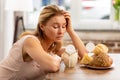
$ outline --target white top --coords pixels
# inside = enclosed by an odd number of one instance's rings
[[[5,59],[0,62],[0,80],[40,80],[43,76],[44,78],[43,74],[44,76],[44,72],[40,66],[41,65],[38,65],[35,61],[25,62],[23,61],[22,50],[24,41],[29,37],[31,37],[38,40],[38,38],[32,35],[29,35],[25,36],[19,40],[14,44],[10,50],[9,54]]]

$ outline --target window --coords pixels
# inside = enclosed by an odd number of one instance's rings
[[[33,0],[34,6],[34,11],[27,14],[26,17],[27,20],[26,25],[27,23],[26,28],[32,28],[36,27],[37,21],[39,15],[41,10],[39,9],[43,8],[41,7],[49,4],[56,4],[62,7],[67,10],[71,13],[73,26],[76,29],[90,29],[88,30],[93,29],[113,29],[112,24],[112,11],[111,0],[77,0],[77,2],[74,0]]]

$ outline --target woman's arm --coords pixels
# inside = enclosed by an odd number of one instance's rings
[[[59,69],[60,61],[61,61],[58,57],[52,56],[46,52],[44,50],[42,47],[42,46],[39,41],[34,39],[35,38],[28,37],[30,38],[28,38],[25,40],[23,48],[26,53],[34,60],[39,64],[46,70],[52,72],[54,72],[58,70]]]
[[[79,56],[82,58],[85,53],[87,53],[87,51],[82,41],[79,37],[74,30],[69,31],[68,33],[70,36],[72,40],[75,47],[78,51]]]
[[[82,41],[76,33],[72,27],[71,22],[71,18],[69,13],[65,11],[64,15],[66,19],[67,23],[67,28],[66,28],[68,33],[70,36],[76,49],[78,50],[78,53],[81,58],[83,57],[83,55],[87,53],[87,51]]]

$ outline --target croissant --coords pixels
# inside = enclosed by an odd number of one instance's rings
[[[92,57],[87,54],[84,54],[84,55],[81,61],[80,62],[81,64],[85,64],[89,65],[93,59]]]

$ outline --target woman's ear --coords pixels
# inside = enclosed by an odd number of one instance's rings
[[[44,30],[44,27],[41,23],[39,26],[41,30]]]

